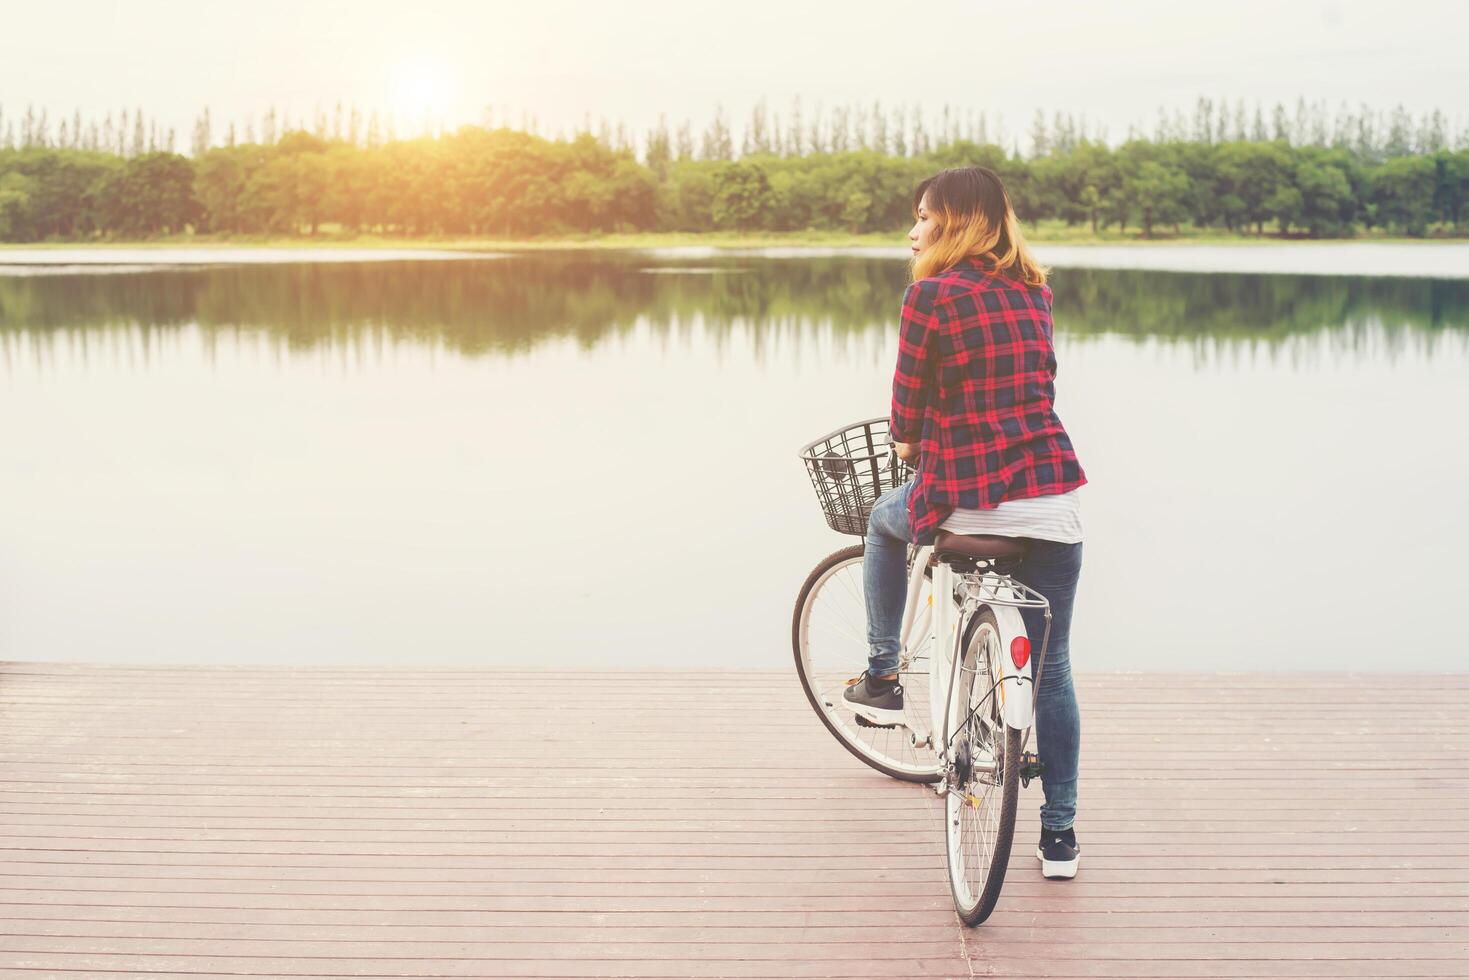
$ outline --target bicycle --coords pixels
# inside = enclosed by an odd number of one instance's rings
[[[863,544],[842,548],[816,564],[800,590],[793,619],[793,648],[803,689],[822,722],[845,747],[869,766],[897,779],[929,785],[944,801],[948,876],[957,912],[968,927],[980,924],[993,912],[1007,871],[1020,789],[1043,770],[1037,757],[1026,750],[1033,727],[1035,700],[1050,634],[1049,601],[1012,577],[1025,548],[1025,539],[940,532],[933,545],[909,546],[909,578],[901,630],[899,676],[905,691],[905,722],[887,726],[852,710],[842,697],[853,664],[867,661],[862,574]],[[879,495],[908,481],[913,470],[896,455],[883,417],[847,425],[803,447],[801,453],[831,529],[865,538],[868,516]],[[1035,661],[1020,609],[1041,608],[1046,628]]]

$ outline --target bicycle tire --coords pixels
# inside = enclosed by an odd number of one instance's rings
[[[899,769],[886,763],[864,750],[864,746],[839,728],[828,711],[823,708],[821,697],[808,673],[807,659],[803,654],[803,624],[808,622],[808,606],[818,586],[828,580],[830,574],[836,567],[860,558],[865,552],[865,545],[859,544],[840,549],[818,562],[801,587],[795,606],[792,627],[793,649],[797,673],[808,701],[828,731],[850,752],[869,766],[893,778],[909,782],[932,784],[942,777],[936,759],[931,772],[915,766],[912,770]]]
[[[996,711],[991,719],[991,727],[1004,730],[1004,743],[1001,753],[998,809],[995,842],[983,885],[976,896],[968,880],[961,877],[963,838],[962,811],[973,799],[968,786],[951,787],[945,798],[945,831],[946,865],[956,912],[967,927],[977,926],[988,918],[998,901],[1010,860],[1020,789],[1021,731],[1006,724]],[[972,617],[965,631],[963,665],[970,670],[960,672],[961,704],[968,705],[970,700],[968,684],[973,684],[973,664],[986,629],[998,638],[998,622],[991,609],[982,607]],[[997,642],[992,654],[1004,656]],[[988,665],[986,676],[993,682],[994,675]]]

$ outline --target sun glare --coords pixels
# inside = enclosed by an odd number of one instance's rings
[[[399,65],[391,75],[390,89],[393,109],[398,116],[419,119],[425,117],[441,117],[449,111],[451,98],[451,86],[447,72],[441,64],[428,61],[417,61]]]

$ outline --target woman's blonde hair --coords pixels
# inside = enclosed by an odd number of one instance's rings
[[[1026,243],[1009,197],[999,176],[987,167],[971,166],[945,169],[921,182],[914,193],[913,212],[916,221],[920,204],[927,193],[926,209],[938,225],[933,241],[911,260],[911,276],[914,281],[936,275],[948,270],[965,257],[976,256],[986,270],[1036,286],[1046,283],[1048,270],[1035,260]]]

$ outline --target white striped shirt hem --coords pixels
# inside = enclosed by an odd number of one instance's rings
[[[963,534],[982,534],[1033,538],[1074,544],[1083,540],[1077,489],[1063,493],[1006,501],[990,509],[957,508],[940,525],[940,529]]]

